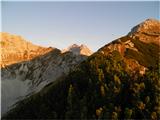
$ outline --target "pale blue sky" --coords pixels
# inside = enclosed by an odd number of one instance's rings
[[[128,33],[132,27],[145,20],[145,19],[152,18],[159,19],[158,16],[159,2],[146,2],[141,2],[2,2],[2,31],[23,36],[27,40],[39,45],[56,47],[60,49],[65,48],[74,43],[81,44],[85,44],[94,51],[98,50],[98,49],[111,41]]]

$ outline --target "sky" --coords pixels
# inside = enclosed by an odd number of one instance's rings
[[[152,1],[152,2],[143,1],[135,2],[137,1],[132,2],[126,1],[120,2],[116,1],[112,2],[110,1],[102,2],[85,2],[81,1],[77,2],[55,2],[51,1],[45,2],[46,1],[40,2],[34,2],[32,1],[28,2],[24,2],[20,1],[14,2],[2,2],[2,10],[1,8],[2,14],[2,32],[7,32],[13,34],[19,35],[35,44],[48,47],[50,46],[62,49],[66,48],[72,44],[84,44],[88,46],[93,52],[97,50],[106,44],[116,39],[125,35],[129,32],[131,28],[149,18],[159,19],[159,7],[160,3]]]

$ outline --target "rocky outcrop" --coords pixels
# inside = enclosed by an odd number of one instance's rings
[[[76,50],[76,52],[71,50],[71,48],[62,53],[61,50],[54,48],[46,48],[38,46],[26,41],[22,38],[18,36],[11,35],[7,33],[2,33],[1,46],[2,44],[1,58],[2,56],[1,63],[1,67],[2,97],[2,114],[8,111],[11,107],[14,104],[18,101],[22,99],[24,98],[22,97],[33,95],[31,94],[36,93],[41,90],[44,86],[57,79],[64,77],[80,63],[86,59],[89,54],[89,53],[83,50],[85,47],[85,50],[88,49],[86,46],[82,45],[77,48],[80,50],[78,54]],[[75,45],[73,49],[76,47]],[[83,54],[80,53],[85,53]]]
[[[160,53],[159,49],[160,45],[159,43],[160,37],[160,21],[152,19],[147,19],[147,20],[132,28],[130,32],[125,36],[118,39],[117,39],[101,48],[101,49],[97,51],[100,52],[103,54],[107,55],[111,54],[115,51],[118,51],[121,55],[123,59],[127,65],[126,67],[127,71],[129,71],[133,73],[137,71],[139,71],[140,74],[144,74],[144,73],[147,68],[147,67],[156,66],[157,62],[154,61],[159,61],[159,57]]]
[[[53,81],[62,77],[64,77],[80,63],[85,60],[88,56],[80,55],[76,55],[71,52],[67,52],[62,54],[60,50],[56,49],[55,49],[42,56],[37,57],[29,61],[25,61],[2,68],[1,72],[2,76],[1,75],[2,83],[2,102],[5,104],[2,104],[2,114],[9,110],[12,105],[16,102],[22,99],[27,95],[31,96],[30,95],[39,91],[46,85]],[[10,86],[10,83],[12,83],[12,86]]]
[[[82,44],[80,45],[74,44],[72,45],[67,48],[63,50],[62,49],[62,53],[66,53],[64,52],[69,51],[76,55],[84,55],[89,56],[93,53],[86,45]]]
[[[3,118],[6,119],[17,119],[66,119],[80,119],[78,118],[90,119],[155,119],[159,118],[159,89],[158,69],[159,57],[159,45],[154,42],[156,36],[152,36],[149,43],[148,39],[144,39],[147,35],[145,37],[140,35],[142,31],[138,31],[138,33],[134,33],[120,38],[108,44],[89,57],[86,61],[79,65],[77,69],[69,74],[66,78],[59,79],[56,81],[46,86],[43,90],[36,94],[17,103],[13,109],[6,114]],[[65,52],[64,55],[68,53],[78,56],[72,53],[74,52]],[[139,38],[134,36],[139,34]],[[23,70],[28,70],[25,66]],[[47,61],[43,63],[48,64]],[[79,52],[77,49],[74,51]],[[78,45],[73,45],[76,47]],[[147,67],[149,69],[146,71]],[[62,60],[56,61],[58,62]]]
[[[80,63],[85,60],[90,53],[86,50],[84,45],[79,46],[77,45],[73,45],[62,52],[58,49],[54,49],[49,52],[48,53],[35,58],[34,59],[9,66],[2,69],[2,82],[5,86],[2,85],[2,103],[6,102],[6,104],[2,104],[2,112],[7,111],[11,105],[12,105],[17,101],[19,97],[21,98],[31,94],[33,92],[37,92],[41,90],[45,86],[55,80],[65,76],[72,70]],[[114,41],[106,45],[100,49],[95,53],[100,57],[103,53],[103,58],[108,57],[115,59],[116,62],[119,62],[119,57],[124,64],[123,66],[126,71],[131,74],[137,72],[142,75],[145,74],[145,70],[150,67],[154,67],[158,65],[159,59],[159,31],[159,26],[160,28],[159,22],[150,19],[145,21],[136,27],[132,29],[129,34]],[[19,83],[19,86],[25,85],[22,88],[15,86]],[[5,83],[9,83],[12,82],[12,87]],[[11,100],[9,102],[6,100]],[[83,50],[84,48],[84,52],[82,52]],[[16,92],[21,91],[23,92]]]
[[[130,31],[128,35],[134,38],[138,38],[142,41],[146,43],[154,43],[160,45],[159,41],[160,39],[160,22],[159,20],[151,19],[147,19],[147,20],[143,22],[132,28],[131,33]]]
[[[1,56],[0,63],[0,67],[4,68],[6,66],[16,63],[24,61],[27,61],[32,59],[38,56],[43,55],[47,53],[52,50],[54,49],[52,48],[47,48],[35,45],[34,45],[31,43],[25,40],[20,36],[14,35],[12,35],[8,33],[0,33],[0,42],[1,50],[0,52]]]

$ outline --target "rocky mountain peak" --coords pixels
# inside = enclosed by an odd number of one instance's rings
[[[72,45],[67,48],[63,50],[62,49],[62,53],[69,51],[77,55],[81,54],[82,55],[90,56],[92,53],[92,52],[86,45],[82,44],[80,45],[74,44]]]
[[[6,67],[4,66],[9,65],[20,62],[32,59],[36,57],[44,54],[54,49],[52,48],[47,48],[36,45],[33,44],[27,41],[20,36],[2,32],[1,34],[0,32],[0,40],[1,52],[0,50],[1,56],[0,67]]]
[[[128,33],[129,36],[135,38],[137,38],[142,41],[146,43],[154,43],[159,45],[160,33],[160,21],[155,19],[148,19],[143,22],[139,24],[131,29],[131,32]]]
[[[159,49],[160,43],[159,45],[160,35],[160,22],[157,20],[151,19],[147,19],[147,20],[134,27],[128,35],[122,37],[117,39],[106,45],[99,50],[97,51],[100,52],[102,54],[107,56],[110,55],[116,54],[117,50],[118,51],[120,55],[127,65],[127,69],[132,71],[140,70],[140,74],[141,72],[141,68],[153,66],[156,66],[157,63],[155,62],[159,60],[159,57],[158,57],[160,54]]]
[[[1,56],[2,58],[0,62],[2,77],[1,75],[2,83],[2,104],[3,102],[1,113],[3,114],[8,111],[11,107],[13,105],[24,97],[29,96],[40,91],[43,87],[58,79],[60,79],[68,75],[70,71],[75,69],[80,63],[88,58],[88,56],[86,55],[82,55],[81,53],[87,54],[88,49],[84,49],[84,45],[78,45],[74,44],[67,49],[70,50],[79,50],[78,52],[76,51],[74,52],[80,53],[76,55],[72,52],[67,52],[63,54],[59,49],[50,47],[48,48],[41,47],[33,44],[25,40],[21,37],[13,35],[7,33],[3,33],[1,34],[2,38],[0,44],[2,47]]]
[[[160,21],[155,19],[148,19],[143,22],[132,28],[130,33],[129,34],[145,33],[160,34]]]

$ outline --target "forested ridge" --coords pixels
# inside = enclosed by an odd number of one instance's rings
[[[160,119],[160,95],[159,66],[157,61],[156,66],[151,66],[146,70],[145,74],[141,75],[138,71],[136,72],[130,73],[126,71],[127,67],[126,63],[124,62],[123,57],[119,52],[115,50],[111,54],[105,55],[100,52],[101,51],[97,52],[90,57],[79,65],[76,70],[72,71],[67,77],[60,79],[48,85],[38,93],[31,96],[18,103],[15,108],[14,108],[5,115],[4,114],[3,119],[8,118],[17,118],[22,119],[26,118],[31,119],[50,119],[48,118],[55,119]]]

